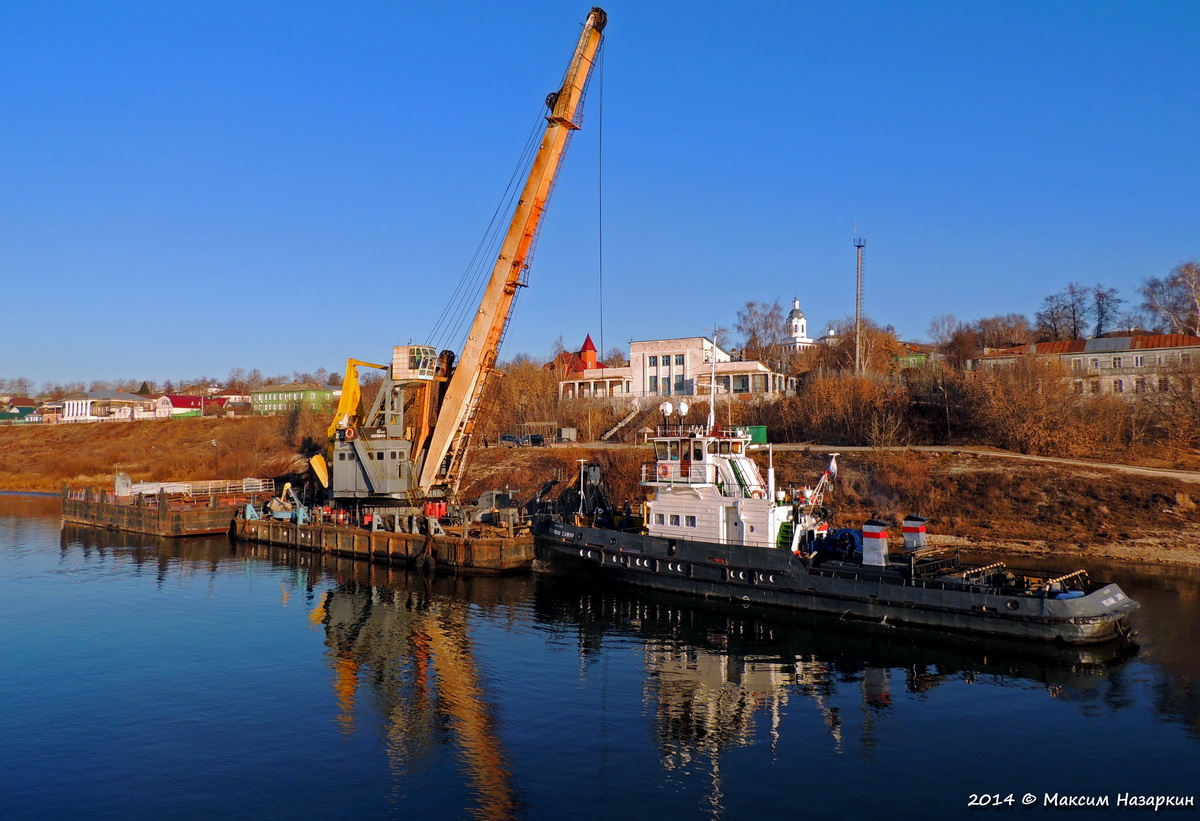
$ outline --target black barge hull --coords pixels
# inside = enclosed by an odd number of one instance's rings
[[[1139,606],[1112,583],[1077,598],[1022,595],[940,579],[905,578],[899,567],[815,567],[786,550],[667,539],[558,522],[545,523],[534,541],[537,560],[559,570],[594,573],[637,586],[716,599],[836,615],[844,619],[1071,644],[1100,643],[1129,635],[1128,615]]]

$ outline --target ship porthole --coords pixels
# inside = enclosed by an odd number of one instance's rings
[[[610,538],[609,543],[609,544],[614,546],[616,545],[616,541],[615,536],[614,538]]]
[[[1011,600],[1006,603],[1009,610],[1017,610],[1019,607],[1019,602],[1016,600]]]

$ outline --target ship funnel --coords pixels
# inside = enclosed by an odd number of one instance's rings
[[[926,547],[926,524],[928,520],[916,515],[908,515],[903,521],[904,550],[910,552]]]
[[[863,565],[885,567],[888,561],[888,540],[887,523],[876,519],[872,519],[864,524],[862,533],[863,537]]]

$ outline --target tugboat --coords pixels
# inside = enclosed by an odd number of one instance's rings
[[[928,546],[925,519],[912,515],[903,520],[904,553],[890,554],[888,523],[871,519],[860,529],[831,529],[824,499],[837,472],[836,454],[814,487],[790,492],[776,487],[773,460],[768,462],[766,480],[748,452],[754,447],[748,428],[719,428],[710,418],[706,426],[683,426],[686,405],[663,404],[664,423],[652,439],[656,459],[641,466],[641,486],[654,490],[640,517],[613,509],[597,465],[582,465],[578,482],[560,495],[558,512],[539,521],[534,543],[542,568],[592,572],[643,587],[726,600],[833,614],[841,618],[1070,644],[1091,644],[1129,636],[1129,614],[1140,606],[1115,584],[1092,582],[1084,569],[1060,575],[1009,569],[1002,561],[986,565],[965,564],[957,551]]]

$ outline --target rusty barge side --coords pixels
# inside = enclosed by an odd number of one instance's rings
[[[125,497],[106,490],[64,488],[62,494],[62,514],[64,523],[163,537],[182,537],[227,534],[234,539],[367,560],[385,564],[439,566],[458,571],[495,574],[529,571],[534,557],[533,535],[467,535],[441,534],[431,536],[398,532],[375,531],[335,524],[298,524],[272,519],[245,520],[241,515],[247,503],[262,502],[261,494],[231,494],[187,495],[162,493],[156,495]]]
[[[447,567],[458,571],[491,574],[525,572],[531,568],[534,552],[532,535],[485,537],[442,535],[425,535],[365,529],[325,524],[298,524],[270,519],[246,520],[238,518],[230,526],[230,535],[237,539],[388,564]]]
[[[259,501],[259,494],[227,494],[187,495],[163,493],[146,496],[119,497],[114,492],[89,488],[75,489],[64,486],[61,499],[63,520],[67,523],[166,537],[213,535],[228,532],[231,520],[247,503]]]

